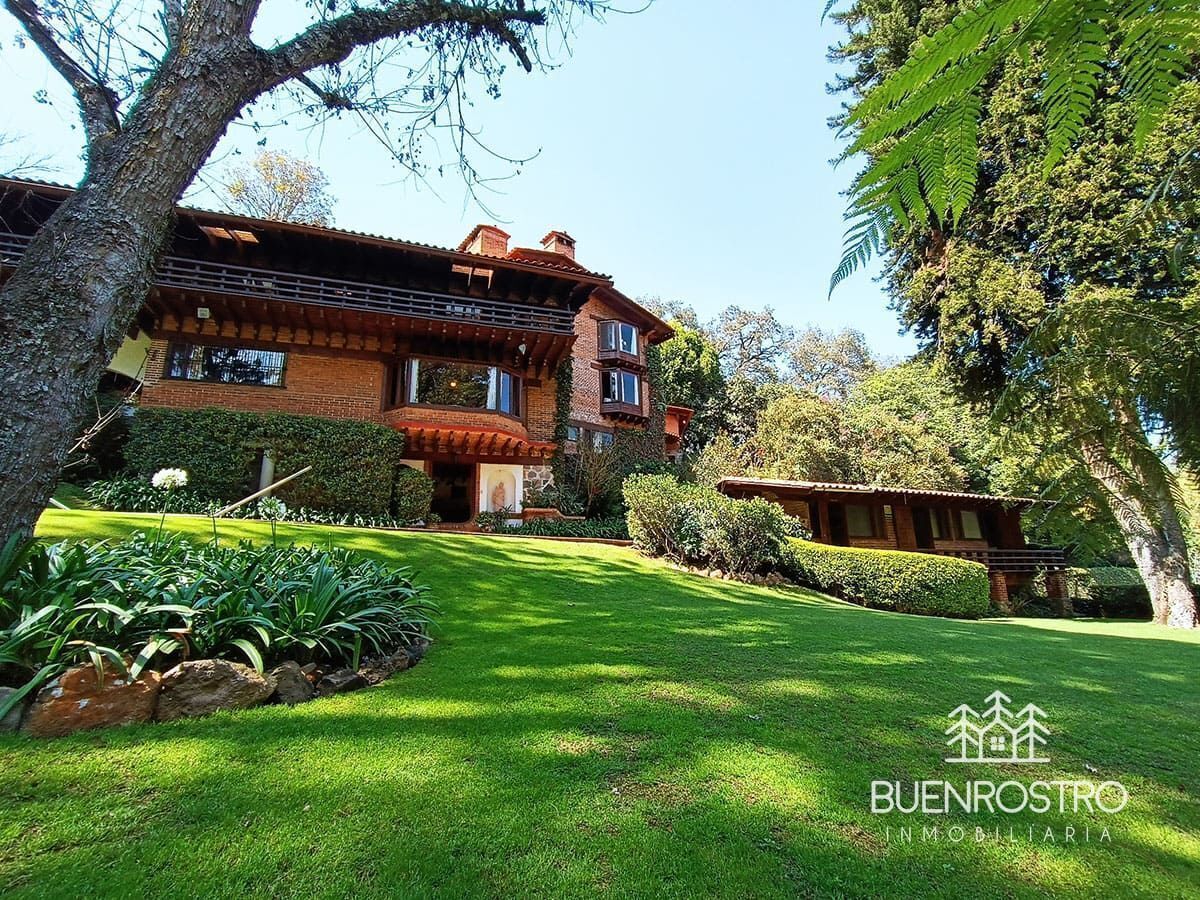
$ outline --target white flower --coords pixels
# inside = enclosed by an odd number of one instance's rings
[[[286,518],[288,510],[286,504],[281,500],[277,498],[268,496],[259,500],[257,505],[259,514],[262,518],[270,520],[282,520]]]
[[[188,479],[188,474],[185,470],[177,468],[164,468],[155,473],[151,480],[152,485],[157,489],[164,490],[172,490],[186,486]]]

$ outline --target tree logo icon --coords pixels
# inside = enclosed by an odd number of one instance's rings
[[[952,723],[944,732],[948,737],[947,744],[957,754],[945,758],[946,762],[961,763],[969,762],[1029,764],[1050,762],[1048,757],[1039,755],[1050,731],[1043,722],[1047,714],[1031,702],[1018,711],[1013,711],[1011,699],[998,689],[986,698],[987,707],[980,713],[964,703],[947,715]]]

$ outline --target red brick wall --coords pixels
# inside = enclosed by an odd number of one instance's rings
[[[614,308],[592,297],[583,306],[574,319],[576,339],[572,352],[572,363],[573,375],[572,386],[571,419],[578,422],[609,426],[615,424],[600,415],[600,377],[597,365],[599,346],[598,321],[624,318]],[[639,396],[643,414],[648,414],[648,386],[643,375]],[[639,329],[639,349],[644,358],[647,338]]]
[[[147,361],[146,376],[140,402],[145,406],[183,408],[217,407],[250,412],[282,412],[380,422],[384,365],[382,360],[349,356],[337,351],[327,352],[309,349],[300,351],[288,345],[278,345],[288,353],[284,387],[262,387],[176,380],[163,378],[168,340],[157,336],[153,341]]]

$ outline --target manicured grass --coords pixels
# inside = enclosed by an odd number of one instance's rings
[[[595,896],[1157,896],[1192,896],[1200,882],[1200,759],[1197,638],[1139,624],[1036,622],[959,622],[867,611],[802,591],[727,584],[684,574],[616,547],[460,536],[281,526],[280,534],[309,542],[326,539],[417,568],[445,612],[428,660],[381,687],[292,709],[271,708],[40,742],[17,736],[0,740],[0,883],[19,896]],[[869,814],[872,779],[1056,778],[1121,780],[1132,797],[1119,815],[907,817]],[[1049,712],[1051,763],[1037,767],[944,764],[946,714],[964,701],[977,706],[995,688]],[[151,516],[48,512],[39,527],[44,537],[112,536],[155,525]],[[1017,841],[888,843],[885,825],[920,824],[1015,827]],[[1111,843],[1062,843],[1067,825],[1111,828]],[[223,523],[222,536],[268,536],[265,524]],[[176,518],[168,526],[205,538],[208,520]],[[1040,841],[1047,824],[1059,834],[1056,844]]]

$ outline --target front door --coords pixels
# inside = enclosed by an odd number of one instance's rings
[[[917,549],[932,550],[935,546],[931,520],[932,512],[928,507],[912,507],[912,517]]]
[[[830,530],[830,543],[840,546],[848,546],[849,542],[845,508],[843,504],[838,502],[832,502],[827,505]]]
[[[430,511],[438,514],[444,523],[464,523],[470,521],[472,514],[472,505],[473,465],[469,464],[434,462],[431,467],[431,475],[435,484]]]

